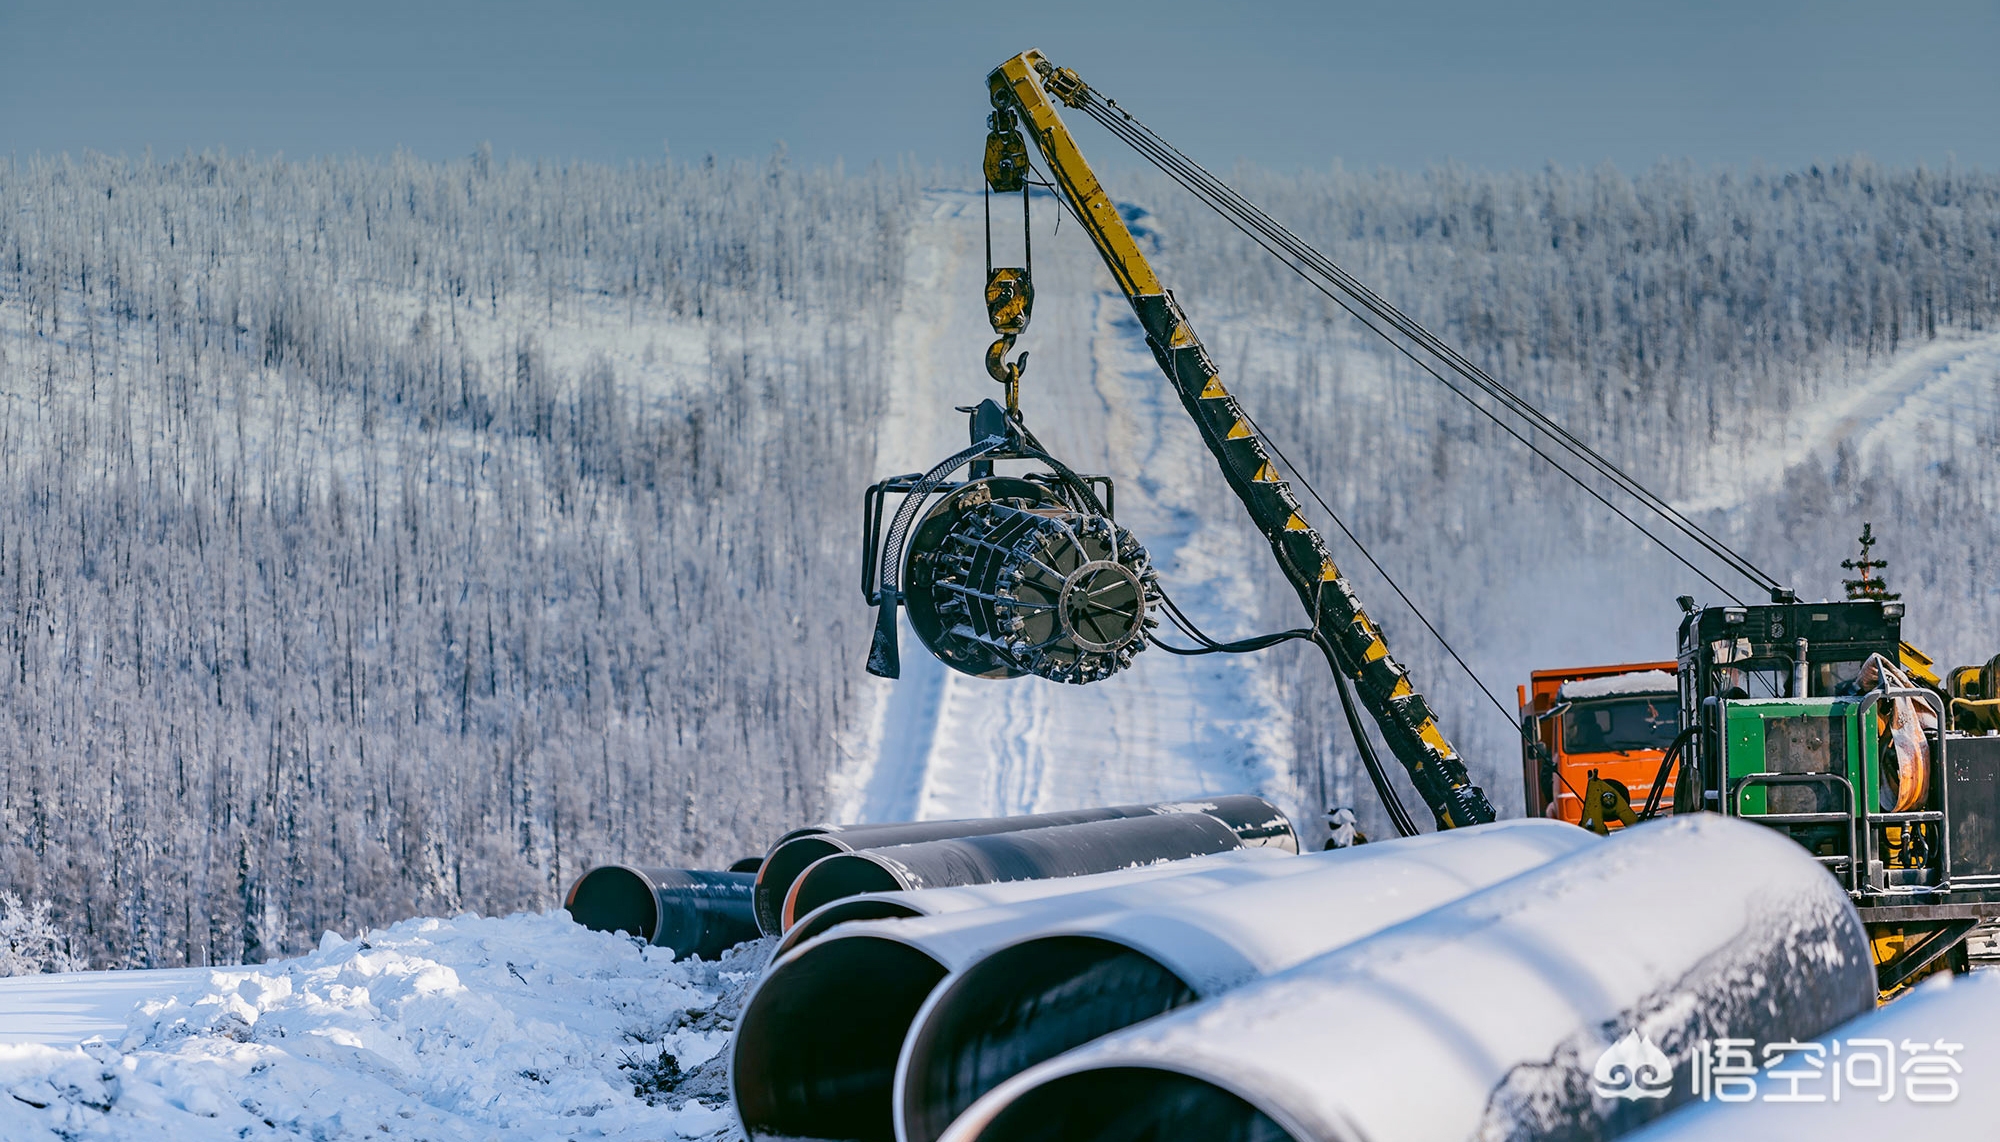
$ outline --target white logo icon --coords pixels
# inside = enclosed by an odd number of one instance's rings
[[[1673,1082],[1673,1063],[1649,1038],[1641,1037],[1637,1031],[1632,1031],[1604,1051],[1592,1069],[1592,1090],[1601,1098],[1622,1098],[1630,1100],[1666,1098]]]

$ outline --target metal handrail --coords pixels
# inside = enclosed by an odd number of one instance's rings
[[[1869,875],[1868,891],[1880,895],[1925,895],[1949,892],[1950,829],[1938,827],[1937,884],[1921,886],[1889,886],[1874,879],[1878,850],[1875,831],[1890,825],[1907,823],[1908,813],[1871,812],[1864,801],[1861,805],[1862,846]],[[1946,731],[1948,712],[1942,698],[1927,689],[1879,687],[1863,696],[1859,714],[1865,726],[1867,717],[1880,702],[1907,698],[1923,702],[1936,716],[1932,737],[1933,749],[1931,760],[1937,803],[1936,820],[1942,822],[1949,810],[1949,771],[1946,765]],[[1876,759],[1879,784],[1880,754]]]
[[[1848,824],[1846,886],[1850,892],[1859,892],[1861,863],[1856,857],[1855,831],[1857,795],[1852,783],[1843,774],[1831,773],[1784,774],[1767,772],[1746,775],[1736,780],[1731,787],[1727,815],[1768,824],[1773,827],[1788,824],[1831,824],[1844,821]],[[1843,814],[1789,814],[1745,813],[1741,803],[1744,792],[1751,788],[1784,785],[1830,784],[1845,794],[1847,808]],[[1823,816],[1826,820],[1798,820],[1805,817],[1819,818]]]

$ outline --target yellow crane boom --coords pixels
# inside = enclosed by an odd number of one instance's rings
[[[1073,216],[1082,224],[1138,317],[1156,358],[1236,494],[1265,538],[1312,620],[1315,639],[1339,677],[1350,681],[1441,829],[1493,821],[1495,813],[1403,668],[1395,659],[1332,558],[1321,535],[1303,517],[1289,483],[1280,477],[1258,429],[1220,380],[1213,362],[1170,292],[1159,279],[1063,122],[1055,101],[1079,108],[1090,91],[1072,70],[1056,68],[1033,49],[1005,62],[987,77],[996,117],[988,144],[987,177],[996,190],[1019,186],[1016,164],[1026,159],[1011,122],[1017,112]]]

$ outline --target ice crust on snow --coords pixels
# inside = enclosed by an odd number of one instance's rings
[[[1558,691],[1558,701],[1568,701],[1630,695],[1677,692],[1677,681],[1674,675],[1663,671],[1638,671],[1611,676],[1573,680],[1563,684]]]
[[[557,910],[543,915],[411,920],[349,940],[329,933],[316,951],[293,960],[214,970],[176,993],[137,1005],[121,1040],[95,1039],[67,1050],[39,1043],[0,1046],[0,1134],[11,1142],[82,1139],[230,1139],[287,1136],[400,1139],[723,1138],[736,1131],[716,1072],[736,1014],[769,949],[761,943],[744,946],[717,963],[673,960],[670,952],[615,935],[588,931]]]

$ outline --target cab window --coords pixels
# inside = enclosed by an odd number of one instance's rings
[[[1562,716],[1563,751],[1570,754],[1622,752],[1636,750],[1666,750],[1678,733],[1678,714],[1671,695],[1649,696],[1572,702]]]

